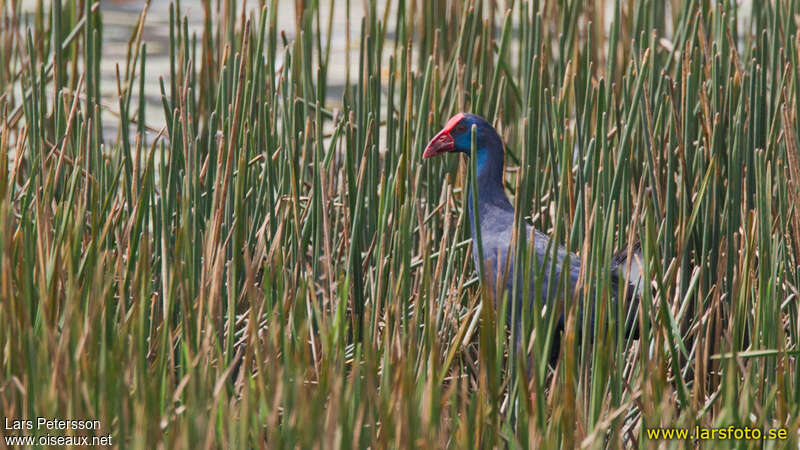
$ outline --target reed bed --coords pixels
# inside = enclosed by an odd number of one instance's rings
[[[139,448],[296,447],[564,447],[687,447],[695,441],[650,441],[648,427],[715,427],[788,428],[788,440],[735,442],[741,448],[797,448],[800,415],[798,287],[800,280],[800,170],[797,134],[800,99],[799,2],[625,1],[443,1],[263,2],[251,10],[232,0],[202,2],[205,20],[201,33],[190,33],[180,0],[170,6],[169,73],[163,74],[159,94],[166,126],[156,130],[144,107],[149,44],[137,25],[118,69],[114,102],[102,99],[103,9],[98,0],[39,2],[34,14],[22,14],[19,0],[0,5],[0,412],[7,418],[97,418],[119,446]],[[466,203],[470,166],[458,157],[421,162],[424,144],[452,114],[473,111],[495,123],[506,144],[506,184],[517,209],[517,224],[532,223],[582,258],[585,297],[561,288],[559,305],[524,309],[523,352],[515,352],[499,310],[495,311],[472,262]],[[636,338],[623,330],[624,308],[612,302],[607,266],[614,251],[628,248],[641,241],[645,274]],[[360,38],[346,44],[359,51],[345,61],[332,59],[332,14],[344,14]],[[348,80],[340,99],[329,100],[331,70],[346,70]],[[562,313],[566,321],[554,365],[546,356]],[[294,23],[277,23],[278,8],[293,8]],[[581,308],[594,311],[596,328],[576,319]],[[101,132],[111,119],[120,130],[113,140]],[[524,238],[516,246],[531,267]],[[514,275],[542,277],[545,268]],[[730,440],[702,444],[729,448]]]

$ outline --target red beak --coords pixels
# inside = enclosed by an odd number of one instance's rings
[[[450,128],[445,128],[438,133],[427,145],[424,151],[422,158],[425,159],[445,153],[453,151],[455,149],[454,145],[454,141],[450,133]]]

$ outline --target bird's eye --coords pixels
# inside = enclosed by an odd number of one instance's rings
[[[463,123],[458,123],[455,127],[455,131],[458,133],[463,133],[467,131],[467,125]]]

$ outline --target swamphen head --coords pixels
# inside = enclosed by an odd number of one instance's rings
[[[499,180],[502,175],[503,159],[503,148],[501,140],[493,126],[483,118],[477,115],[469,113],[458,113],[449,120],[443,129],[433,137],[426,147],[423,155],[423,159],[447,153],[463,153],[467,156],[471,156],[471,133],[472,125],[476,126],[477,136],[477,166],[479,175],[495,177]]]

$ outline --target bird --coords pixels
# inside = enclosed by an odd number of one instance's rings
[[[458,113],[448,120],[445,126],[428,142],[421,158],[428,159],[442,154],[459,153],[471,158],[471,136],[473,125],[476,129],[476,190],[469,186],[467,203],[473,246],[472,255],[476,268],[481,268],[479,254],[484,256],[482,281],[492,283],[494,288],[489,290],[496,308],[499,299],[506,298],[515,303],[507,308],[507,322],[512,322],[512,314],[516,312],[516,321],[513,325],[519,330],[523,301],[529,301],[529,311],[533,311],[534,290],[530,288],[530,298],[522,300],[522,286],[516,287],[516,295],[512,296],[515,263],[514,249],[510,248],[515,225],[515,211],[506,194],[503,183],[504,159],[504,148],[502,140],[493,126],[481,116],[470,113]],[[536,254],[535,264],[546,264],[540,286],[542,304],[552,307],[563,275],[568,276],[569,294],[575,291],[581,269],[581,258],[560,245],[552,245],[549,236],[530,225],[525,225],[527,239],[533,239],[533,248]],[[636,307],[642,291],[642,261],[640,244],[636,241],[630,254],[631,262],[627,261],[629,252],[625,250],[616,253],[609,262],[611,297],[616,302],[619,283],[626,282],[630,284],[625,302]],[[635,308],[628,308],[626,327],[628,333],[635,332]],[[473,194],[477,189],[478,224],[474,223]],[[557,333],[563,331],[564,316],[562,312],[558,320]],[[550,269],[551,261],[548,254],[556,257],[554,273]],[[478,242],[477,235],[478,227],[481,234],[481,252],[477,251]],[[558,335],[554,341],[554,347],[560,339]]]

